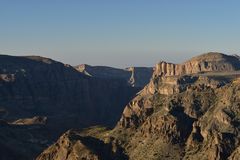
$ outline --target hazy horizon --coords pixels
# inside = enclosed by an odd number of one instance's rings
[[[1,21],[0,40],[0,54],[16,55],[20,56],[25,55],[37,55],[51,58],[72,65],[84,64],[109,66],[121,68],[132,66],[145,66],[149,67],[155,65],[158,61],[163,60],[175,63],[181,63],[189,58],[199,54],[214,51],[229,54],[238,54],[239,50],[240,30],[240,21],[238,21],[240,14],[238,7],[240,2],[236,1],[220,1],[214,0],[210,2],[206,0],[199,2],[187,0],[181,1],[174,0],[170,1],[159,1],[155,0],[151,1],[144,0],[134,1],[113,1],[107,0],[99,1],[95,0],[85,1],[79,1],[75,0],[69,1],[60,0],[46,1],[48,0],[36,1],[26,0],[18,1],[0,0],[0,17]]]
[[[101,64],[82,63],[79,63],[73,64],[65,62],[63,58],[63,60],[59,59],[56,57],[48,57],[43,55],[31,54],[1,54],[0,55],[13,56],[41,56],[47,58],[49,58],[53,60],[58,61],[65,64],[69,64],[73,66],[82,65],[80,64],[85,64],[93,66],[106,66],[116,68],[121,68],[123,69],[129,67],[153,67],[160,61],[164,61],[172,63],[179,64],[184,62],[194,57],[194,56],[198,56],[202,54],[209,53],[209,52],[206,52],[202,53],[194,54],[189,57],[183,58],[183,60],[179,61],[173,61],[161,58],[157,60],[155,58],[154,62],[156,62],[149,65],[131,65],[121,66],[111,65],[107,65],[107,63]],[[222,53],[225,54],[229,55],[233,55],[235,54]],[[214,52],[215,51],[210,51],[210,52]],[[219,52],[217,53],[221,53],[223,52]]]

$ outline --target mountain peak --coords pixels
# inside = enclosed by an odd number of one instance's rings
[[[209,53],[205,53],[194,57],[187,61],[224,61],[222,60],[226,61],[230,61],[234,59],[237,60],[236,56],[228,55],[227,55],[223,53],[215,52],[207,52]]]

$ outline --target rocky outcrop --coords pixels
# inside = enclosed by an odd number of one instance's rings
[[[156,63],[155,70],[155,74],[157,75],[172,76],[183,74],[182,67],[181,65],[170,63],[163,61],[159,62],[157,65]]]
[[[162,61],[157,64],[155,68],[156,68],[155,73],[157,75],[172,76],[188,74],[194,74],[204,72],[228,72],[235,71],[240,69],[240,62],[238,57],[236,56],[225,55],[221,53],[210,52],[193,58],[189,60],[182,64],[175,64],[169,63]]]
[[[184,90],[170,95],[164,95],[157,93],[150,96],[146,99],[146,95],[141,95],[141,100],[134,101],[131,106],[127,106],[124,111],[122,117],[114,131],[117,136],[115,137],[122,137],[118,135],[128,136],[130,140],[123,141],[126,151],[131,159],[159,159],[159,157],[165,157],[165,159],[195,159],[222,160],[237,156],[237,148],[240,144],[239,142],[240,132],[238,125],[239,125],[239,92],[240,84],[237,80],[224,85],[214,86],[210,85],[205,82],[198,79]],[[171,153],[171,151],[165,148],[158,148],[158,146],[164,146],[166,145],[176,149],[176,153]],[[141,153],[147,150],[152,150],[147,155]]]
[[[176,65],[169,63],[162,62],[157,65],[155,72],[150,82],[125,108],[121,118],[113,132],[117,139],[123,136],[128,138],[121,139],[130,159],[158,159],[163,156],[166,159],[191,159],[222,160],[235,158],[238,154],[238,148],[240,144],[239,115],[239,95],[240,82],[238,76],[240,75],[238,71],[239,67],[239,59],[234,56],[229,56],[217,53],[209,53],[194,58],[181,65]],[[144,154],[147,150],[149,154]],[[205,61],[208,65],[204,66]]]
[[[85,138],[79,135],[75,134],[71,131],[68,131],[68,132],[61,136],[59,140],[52,146],[38,157],[37,160],[42,160],[40,159],[49,160],[71,160],[76,159],[96,160],[100,160],[100,159],[97,154],[94,153],[94,151],[92,151],[85,145],[84,144],[84,140]],[[75,155],[79,152],[80,150],[81,154],[79,154],[79,157]]]
[[[163,101],[167,100],[166,97],[190,91],[199,91],[211,88],[213,90],[218,88],[228,83],[228,79],[223,79],[219,80],[216,78],[201,76],[182,76],[178,77],[172,76],[161,76],[151,80],[151,82],[126,106],[124,110],[121,118],[118,125],[125,127],[138,127],[148,116],[152,114],[154,110],[154,106],[156,102],[156,98]],[[193,100],[191,96],[186,104]]]
[[[79,71],[89,76],[100,78],[109,79],[120,79],[124,80],[130,85],[134,87],[141,88],[142,88],[148,83],[151,77],[153,72],[153,68],[149,67],[131,67],[124,69],[120,69],[111,67],[103,66],[92,66],[84,64],[74,67]]]
[[[127,160],[128,158],[124,153],[121,147],[116,145],[117,144],[111,141],[105,142],[104,142],[99,135],[104,135],[108,131],[102,130],[98,131],[98,135],[94,135],[84,134],[78,131],[70,130],[61,136],[58,141],[47,149],[41,154],[37,157],[37,160],[83,160],[81,159],[88,160]]]
[[[236,160],[240,159],[240,147],[236,148],[235,150],[228,159],[229,160]]]
[[[11,124],[18,125],[45,125],[47,122],[47,117],[35,116],[36,117],[29,118],[19,119],[11,123]]]

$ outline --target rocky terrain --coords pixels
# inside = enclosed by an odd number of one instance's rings
[[[240,75],[239,71],[240,67],[240,61],[238,56],[230,56],[219,53],[207,53],[191,59],[182,64],[176,64],[161,62],[157,65],[150,82],[136,97],[127,104],[117,125],[111,130],[103,129],[99,127],[78,131],[68,131],[55,143],[38,156],[37,160],[80,159],[85,159],[89,160],[94,159],[106,159],[153,160],[179,160],[238,160],[240,156]]]
[[[101,78],[106,79],[113,79],[113,78],[117,79],[121,79],[126,81],[130,85],[134,87],[142,88],[149,82],[153,72],[153,68],[147,67],[131,67],[124,69],[120,69],[111,67],[101,66],[92,66],[84,64],[74,67],[79,71],[89,76]]]
[[[99,124],[110,126],[114,126],[119,118],[124,107],[140,89],[128,85],[124,80],[112,78],[104,79],[88,76],[77,71],[72,67],[47,58],[36,56],[20,57],[0,55],[0,118],[2,121],[0,128],[1,132],[0,137],[2,146],[4,146],[4,151],[1,152],[0,159],[5,159],[10,155],[14,157],[19,155],[19,159],[31,159],[41,152],[45,148],[54,141],[64,132],[72,128],[81,128]],[[29,149],[29,153],[27,153],[26,149]],[[19,136],[23,134],[27,134],[24,136]],[[28,139],[34,139],[31,141]],[[26,145],[29,147],[24,147]]]
[[[162,61],[157,64],[155,68],[156,68],[155,74],[158,75],[174,76],[187,74],[191,74],[205,72],[218,72],[235,71],[240,69],[239,64],[239,56],[236,55],[232,56],[219,53],[211,52],[210,53],[204,54],[200,56],[194,57],[191,59],[187,61],[182,64],[174,64]]]
[[[94,160],[107,159],[111,160],[114,159],[119,160],[123,160],[128,159],[127,155],[125,155],[122,148],[113,141],[110,139],[107,141],[105,141],[101,138],[106,136],[110,133],[109,132],[106,128],[98,126],[94,126],[96,127],[91,127],[90,129],[80,130],[82,131],[74,130],[70,130],[62,135],[56,143],[51,146],[38,157],[37,160],[46,159],[51,160],[49,159],[64,160],[62,159],[70,160],[79,159]]]

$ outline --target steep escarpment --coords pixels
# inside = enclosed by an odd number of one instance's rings
[[[137,90],[131,87],[126,85],[124,81],[117,79],[110,80],[93,78],[80,73],[70,66],[46,58],[38,57],[22,57],[0,56],[0,76],[1,74],[0,87],[1,90],[0,95],[0,100],[1,110],[5,112],[2,117],[6,120],[12,120],[22,118],[29,118],[35,116],[47,116],[50,122],[51,121],[61,115],[69,120],[71,119],[80,123],[78,124],[87,125],[97,123],[114,124],[118,117],[117,115],[121,112],[122,108],[121,106],[131,98]],[[93,114],[90,116],[87,114]]]
[[[120,69],[111,67],[103,66],[92,66],[84,64],[74,67],[79,71],[89,76],[101,78],[106,79],[120,79],[124,80],[130,85],[134,87],[141,88],[143,88],[149,81],[151,77],[153,72],[153,68],[147,67],[131,67],[124,69]]]
[[[178,67],[173,64],[165,64],[169,67],[156,68],[155,72],[149,84],[132,100],[127,104],[118,123],[114,129],[97,138],[102,140],[106,144],[110,142],[128,156],[126,159],[135,160],[142,160],[146,159],[153,160],[163,159],[166,160],[170,159],[199,160],[213,160],[238,159],[239,155],[240,137],[240,100],[239,59],[234,56],[229,56],[217,53],[208,53],[192,59],[183,64],[186,67],[183,72],[177,72]],[[52,154],[57,153],[47,149],[44,153]],[[208,65],[202,66],[206,61]],[[174,73],[170,68],[175,68]],[[41,160],[45,160],[41,155]],[[210,66],[208,70],[206,66]]]
[[[157,93],[148,96],[143,95],[134,99],[134,104],[130,103],[125,109],[122,117],[118,125],[113,132],[116,138],[122,140],[121,144],[125,147],[130,159],[158,159],[161,157],[166,157],[163,159],[191,159],[222,160],[233,157],[236,157],[238,152],[237,149],[240,145],[240,132],[239,127],[240,119],[239,115],[240,103],[239,98],[240,84],[238,79],[228,83],[228,80],[224,83],[214,80],[213,85],[204,80],[200,77],[193,83],[189,85],[186,90],[179,91],[169,95],[165,95]],[[123,137],[128,137],[127,139]]]
[[[138,88],[134,88],[126,84],[124,80],[118,79],[102,79],[94,77],[90,77],[77,71],[72,67],[50,59],[36,56],[26,57],[19,57],[0,55],[0,118],[4,120],[9,124],[24,128],[36,125],[45,125],[42,129],[51,135],[51,139],[45,138],[47,145],[51,144],[54,137],[56,138],[65,131],[71,128],[80,128],[98,124],[113,126],[119,118],[123,108],[135,94],[138,90]],[[6,137],[2,140],[7,144],[11,136],[7,138]],[[38,131],[31,134],[34,137],[38,137]],[[17,144],[15,150],[19,149],[20,155],[22,151]],[[31,145],[38,145],[34,140]],[[11,127],[11,132],[14,132],[15,128]],[[25,143],[24,139],[21,140]],[[33,155],[31,152],[29,155]]]
[[[215,57],[215,53],[210,53],[198,57],[184,63],[189,64],[196,60],[199,64],[202,59],[211,59],[211,63],[218,67],[206,73],[202,73],[203,69],[199,70],[195,68],[188,69],[189,74],[183,73],[173,75],[171,70],[158,74],[159,70],[157,68],[149,84],[125,107],[122,117],[113,132],[117,139],[121,139],[130,159],[158,159],[163,156],[166,159],[217,159],[221,160],[234,157],[240,144],[239,115],[239,91],[240,85],[238,77],[239,73],[237,69],[239,61],[229,61],[227,65]],[[169,64],[170,68],[178,68],[172,64]],[[223,68],[219,66],[230,66],[232,66]],[[224,57],[228,57],[227,56],[219,54]],[[144,154],[149,150],[148,154]]]
[[[204,72],[224,72],[235,71],[240,69],[240,65],[239,58],[238,56],[232,56],[214,52],[210,52],[208,53],[194,57],[191,59],[181,64],[177,64],[169,63],[162,61],[157,64],[155,68],[156,68],[155,74],[158,75],[174,76],[179,75],[190,74],[194,74]]]

